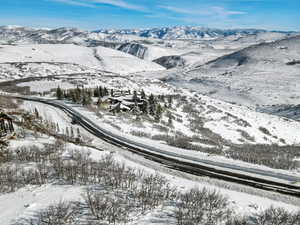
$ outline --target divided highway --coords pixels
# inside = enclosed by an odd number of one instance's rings
[[[293,182],[300,182],[300,177],[286,175],[286,174],[277,173],[270,171],[265,171],[261,169],[243,167],[234,165],[228,163],[216,162],[209,160],[198,159],[166,150],[140,143],[113,133],[99,126],[94,122],[71,107],[59,101],[32,97],[6,96],[29,101],[34,101],[50,105],[58,108],[64,111],[80,125],[89,132],[105,141],[117,146],[125,149],[153,161],[158,162],[169,168],[200,176],[204,176],[254,187],[260,189],[271,191],[293,196],[300,198],[300,186],[294,185]]]

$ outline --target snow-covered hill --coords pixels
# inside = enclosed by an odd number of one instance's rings
[[[113,49],[101,47],[91,48],[69,44],[58,44],[54,45],[48,44],[44,44],[40,45],[17,45],[19,46],[2,45],[0,49],[0,64],[15,63],[33,63],[31,62],[40,63],[61,63],[74,64],[97,70],[107,71],[124,74],[140,71],[152,71],[163,70],[164,68],[155,63],[145,61],[133,56]]]
[[[104,33],[86,31],[75,28],[71,28],[63,27],[55,29],[43,29],[45,28],[38,29],[26,27],[18,26],[0,26],[0,43],[5,44],[9,43],[12,44],[69,44],[73,43],[75,44],[87,46],[98,46],[107,45],[109,42],[111,45],[121,43],[137,40],[142,40],[147,39],[133,35],[104,34]]]
[[[225,30],[196,27],[176,27],[164,28],[121,30],[113,30],[85,31],[74,28],[42,29],[38,29],[15,26],[2,26],[0,29],[0,44],[74,44],[82,46],[93,47],[101,46],[119,50],[146,60],[150,61],[167,56],[182,56],[188,66],[195,63],[200,65],[221,56],[251,45],[281,39],[293,34],[286,32],[272,32],[261,30],[248,29],[242,30]],[[181,65],[181,63],[176,64]]]
[[[295,36],[285,39],[268,43],[263,43],[245,48],[228,55],[220,57],[203,65],[199,65],[187,71],[178,71],[172,74],[169,74],[168,79],[180,86],[185,86],[227,101],[253,105],[258,104],[262,105],[283,104],[298,104],[300,96],[299,82],[300,66],[297,61],[300,59],[300,36]]]

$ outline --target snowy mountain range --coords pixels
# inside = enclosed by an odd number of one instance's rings
[[[68,28],[64,27],[55,29],[37,29],[18,26],[0,26],[0,38],[1,42],[18,43],[24,42],[44,44],[69,43],[79,43],[88,45],[95,41],[129,42],[131,39],[136,40],[140,38],[151,38],[169,40],[180,40],[185,39],[198,40],[215,39],[235,36],[239,38],[251,35],[256,35],[268,33],[273,33],[287,35],[294,33],[292,32],[286,32],[278,31],[270,32],[265,30],[249,29],[240,29],[226,30],[197,27],[168,27],[164,28],[142,29],[109,30],[86,31],[75,28]]]
[[[166,27],[162,28],[140,29],[123,29],[119,30],[111,29],[112,30],[107,29],[95,31],[97,33],[127,35],[136,35],[142,37],[151,38],[155,38],[168,40],[185,39],[192,39],[196,40],[203,39],[211,39],[222,38],[230,36],[238,36],[255,35],[261,33],[265,33],[269,31],[258,29],[227,29],[229,30],[207,28],[203,27],[180,26],[178,27]],[[292,32],[273,31],[276,33],[294,33]]]

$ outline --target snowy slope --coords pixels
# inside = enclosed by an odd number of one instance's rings
[[[204,65],[198,65],[187,71],[179,71],[168,75],[168,79],[178,86],[184,86],[227,101],[254,106],[257,104],[263,105],[282,104],[299,104],[298,100],[300,95],[299,90],[299,80],[300,66],[297,62],[300,58],[300,36],[297,36],[269,43],[263,43],[249,47],[221,57],[209,62]]]
[[[181,51],[177,49],[167,48],[165,48],[161,46],[156,46],[143,44],[133,43],[127,43],[122,45],[117,49],[120,51],[122,51],[129,54],[134,55],[142,59],[144,59],[150,61],[154,60],[163,56],[168,56],[174,54],[180,54]]]
[[[118,73],[128,73],[140,71],[155,71],[164,69],[164,68],[155,63],[144,61],[135,57],[112,49],[101,47],[91,48],[69,44],[59,44],[55,45],[46,44],[42,45],[29,45],[7,46],[1,46],[0,51],[0,63],[15,62],[52,62],[75,64],[85,66],[90,68]]]

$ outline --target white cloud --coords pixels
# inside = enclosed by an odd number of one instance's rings
[[[126,2],[122,0],[88,0],[92,2],[106,4],[116,6],[122,8],[130,9],[134,10],[143,11],[146,9],[143,6],[131,4]]]
[[[246,12],[238,11],[234,11],[226,10],[225,8],[221,7],[213,6],[215,7],[211,7],[212,11],[219,15],[223,16],[238,15],[242,15],[247,14]]]
[[[246,12],[238,11],[234,11],[228,10],[222,7],[215,6],[203,7],[206,10],[200,9],[191,9],[168,6],[166,6],[162,5],[158,7],[169,11],[182,14],[190,15],[209,16],[214,16],[225,17],[233,15],[242,15],[247,14]]]
[[[91,8],[95,8],[96,6],[93,4],[79,1],[73,0],[48,0],[54,2],[58,2],[70,5],[85,7]]]
[[[58,2],[70,5],[80,6],[85,7],[96,8],[97,6],[97,4],[105,4],[114,6],[126,9],[128,9],[140,11],[146,11],[146,9],[142,6],[128,3],[123,0],[47,0],[49,1]]]

